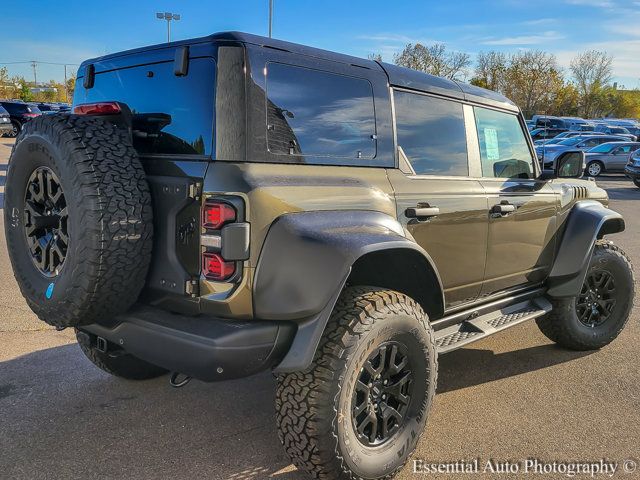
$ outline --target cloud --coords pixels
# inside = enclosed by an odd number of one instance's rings
[[[534,19],[521,22],[522,25],[533,26],[545,25],[555,23],[557,22],[557,19],[551,18],[542,18],[538,19]]]
[[[525,35],[497,38],[493,37],[485,38],[479,42],[484,45],[505,46],[530,45],[535,45],[558,40],[565,38],[565,36],[554,31],[547,31],[540,34]]]
[[[615,6],[614,2],[610,0],[565,0],[567,4],[576,5],[591,6],[595,7],[606,8],[610,8]]]

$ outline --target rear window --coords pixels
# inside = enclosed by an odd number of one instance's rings
[[[10,114],[30,113],[29,107],[27,104],[15,102],[6,102],[2,104]]]
[[[198,58],[190,61],[188,76],[175,76],[173,69],[173,62],[168,62],[122,69],[96,74],[94,87],[90,89],[78,88],[78,93],[74,98],[74,104],[102,101],[119,101],[127,104],[134,114],[134,146],[140,154],[189,154],[210,155],[213,147],[213,122],[215,79],[215,61],[210,58]]]
[[[4,107],[0,106],[0,115],[8,115],[8,112]]]
[[[342,159],[373,159],[376,155],[376,131],[372,85],[368,80],[318,70],[276,63],[267,63],[266,71],[267,146],[271,153],[285,156],[320,157]],[[345,163],[341,161],[325,161],[321,163]]]

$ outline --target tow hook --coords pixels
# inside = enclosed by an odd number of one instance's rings
[[[189,383],[191,381],[192,377],[190,376],[184,375],[178,372],[173,372],[170,377],[170,378],[169,382],[171,386],[175,388],[179,388],[183,387]],[[183,375],[183,377],[180,381],[180,375]]]

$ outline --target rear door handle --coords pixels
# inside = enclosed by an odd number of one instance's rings
[[[413,207],[405,209],[405,216],[409,218],[425,218],[434,217],[440,214],[440,209],[437,207],[427,206],[429,207]]]
[[[499,203],[501,204],[494,205],[492,208],[491,212],[498,215],[502,216],[511,213],[515,212],[517,208],[516,207],[515,205],[508,203]]]

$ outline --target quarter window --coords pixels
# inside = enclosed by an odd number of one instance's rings
[[[396,141],[417,175],[427,175],[464,176],[468,175],[468,163],[466,135],[462,103],[401,91],[394,91],[397,137]]]
[[[356,159],[373,159],[376,154],[376,129],[372,86],[368,80],[306,68],[270,62],[267,66],[267,135],[269,151],[276,154],[296,156],[333,157]]]
[[[474,106],[475,118],[480,150],[483,177],[510,178],[533,178],[533,159],[523,130],[516,115]]]

